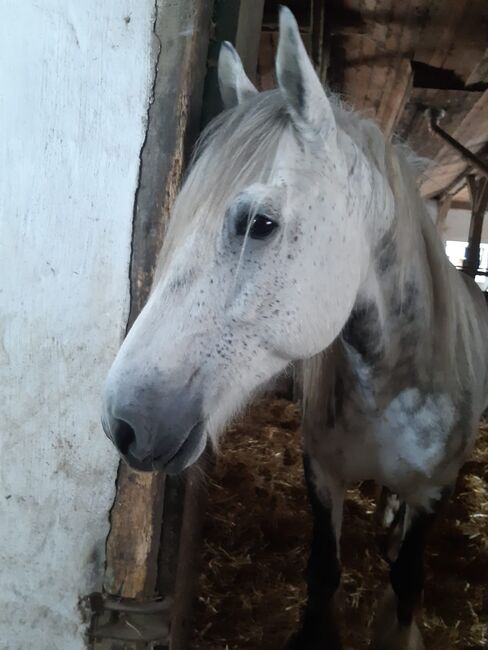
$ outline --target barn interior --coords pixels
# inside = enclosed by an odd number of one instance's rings
[[[186,155],[199,130],[221,109],[216,80],[216,62],[221,41],[234,42],[249,75],[262,90],[273,87],[279,4],[288,5],[298,20],[303,38],[320,78],[354,110],[378,122],[387,135],[407,143],[424,160],[419,185],[452,261],[484,285],[488,263],[488,230],[482,222],[488,201],[486,155],[488,151],[488,2],[482,0],[330,0],[187,0],[171,4],[172,18],[167,20],[163,8],[155,29],[166,58],[158,70],[150,118],[156,126],[148,135],[135,220],[131,324],[145,300]],[[310,522],[301,466],[300,406],[288,377],[228,429],[219,456],[177,478],[160,475],[140,475],[121,465],[117,485],[117,497],[111,513],[104,591],[91,597],[93,649],[100,650],[142,649],[203,650],[281,650],[297,623],[304,596],[303,571],[308,549]],[[479,445],[463,472],[455,496],[428,549],[424,628],[427,648],[473,650],[488,646],[488,532],[488,427],[482,424]],[[340,609],[346,649],[361,650],[368,646],[376,605],[386,581],[387,567],[380,551],[381,536],[375,517],[375,486],[363,483],[350,492],[346,503],[343,542],[344,569]],[[189,34],[190,21],[196,35],[190,53],[175,46],[174,33]],[[182,108],[172,132],[174,107]],[[145,196],[152,191],[155,200],[145,204]]]
[[[376,121],[389,136],[407,144],[423,161],[418,183],[453,262],[485,285],[488,230],[482,226],[487,201],[485,160],[488,146],[488,6],[485,2],[416,0],[400,3],[393,0],[327,0],[319,2],[285,1],[296,14],[306,46],[323,81],[357,112]],[[310,524],[302,476],[299,404],[276,394],[251,406],[245,417],[230,428],[209,478],[209,503],[204,529],[202,570],[200,574],[196,623],[191,647],[201,650],[283,648],[295,629],[305,595],[302,575],[308,550]],[[458,490],[446,516],[435,531],[427,559],[427,582],[424,625],[426,647],[474,649],[488,644],[488,597],[485,586],[488,569],[488,487],[487,478],[488,430],[483,424],[478,448],[459,480]],[[375,516],[375,486],[363,483],[350,492],[346,505],[342,547],[344,570],[340,601],[345,648],[357,650],[368,647],[375,610],[387,580],[388,568],[380,553],[381,535]],[[240,32],[235,37],[249,73],[260,89],[274,88],[274,59],[278,38],[278,1],[265,0],[259,43]],[[437,125],[456,141],[454,145],[434,130]],[[243,42],[256,49],[247,53]],[[475,155],[471,160],[462,148]]]

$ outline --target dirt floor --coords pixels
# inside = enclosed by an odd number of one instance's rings
[[[209,480],[209,505],[206,526],[193,650],[283,650],[287,639],[295,628],[304,596],[303,570],[308,550],[310,523],[302,476],[298,407],[286,400],[263,400],[255,405],[247,416],[231,428],[222,446],[220,456]],[[460,477],[457,493],[433,534],[426,560],[427,574],[423,628],[427,649],[432,650],[488,648],[488,423],[481,426],[481,435],[476,451]],[[345,650],[361,650],[367,647],[376,604],[386,584],[387,566],[379,554],[379,533],[374,516],[375,506],[373,486],[365,484],[349,492],[345,506],[342,549],[343,571],[340,605]]]

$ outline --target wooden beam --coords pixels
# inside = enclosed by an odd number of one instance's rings
[[[448,146],[443,145],[426,171],[422,176],[420,184],[420,189],[423,196],[428,197],[434,196],[440,193],[467,168],[467,164],[463,157]],[[488,139],[488,91],[484,91],[468,113],[464,115],[456,129],[452,132],[452,136],[470,150],[479,155]]]
[[[118,473],[116,498],[111,513],[111,528],[106,547],[106,569],[104,581],[104,588],[107,593],[114,596],[142,600],[151,598],[155,592],[157,573],[156,569],[162,521],[164,490],[164,477],[161,473],[143,474],[133,471],[122,463]]]
[[[165,558],[164,550],[172,540],[162,540],[160,574],[163,581],[168,579],[173,583],[174,605],[172,611],[170,634],[170,650],[185,650],[189,648],[192,632],[190,613],[193,607],[195,598],[195,589],[200,566],[200,553],[202,540],[203,514],[206,509],[207,496],[206,489],[203,483],[204,468],[211,462],[210,453],[198,465],[187,469],[185,480],[184,499],[178,504],[182,513],[180,534],[176,546],[171,549]],[[173,557],[175,561],[172,569],[168,566]],[[168,589],[161,585],[163,593],[167,593]]]
[[[391,136],[395,131],[406,104],[412,91],[413,75],[412,69],[409,60],[402,59],[397,62],[395,73],[395,82],[390,92],[386,94],[377,111],[377,119],[383,130],[387,136]]]
[[[429,0],[413,0],[408,4],[387,0],[378,0],[366,3],[355,0],[341,0],[342,20],[335,18],[337,25],[332,27],[331,58],[335,81],[338,89],[352,106],[366,116],[377,120],[388,135],[393,131],[412,87],[412,72],[410,64],[423,27],[424,16],[428,14]]]
[[[479,61],[486,48],[486,26],[488,19],[488,3],[484,0],[415,0],[403,3],[392,0],[375,0],[371,2],[356,0],[341,0],[333,3],[337,8],[336,24],[332,29],[332,68],[338,89],[355,109],[378,122],[388,134],[395,130],[412,85],[414,76],[409,69],[409,61],[415,61],[417,70],[420,64],[432,70],[433,84],[439,76],[434,71],[445,69],[462,90],[468,81],[476,83],[484,73],[485,63]],[[473,70],[479,64],[478,73],[472,77]],[[433,139],[427,136],[419,141],[428,142]]]
[[[430,88],[413,88],[409,99],[397,127],[397,131],[400,138],[408,143],[417,154],[432,160],[438,155],[443,146],[443,142],[439,139],[431,136],[425,116],[425,112],[427,108],[442,110],[445,114],[441,125],[450,133],[454,133],[461,123],[465,116],[481,98],[483,93],[479,92],[460,90],[450,90]]]
[[[433,67],[451,71],[463,83],[467,86],[476,81],[470,78],[475,68],[479,62],[487,45],[486,36],[486,27],[488,23],[488,3],[484,0],[430,0],[428,4],[428,16],[415,50],[415,60]]]
[[[466,86],[475,86],[479,84],[486,83],[488,82],[488,48],[484,52],[482,57],[470,74],[466,82]]]
[[[484,217],[488,204],[488,179],[485,177],[480,178],[471,174],[468,177],[468,184],[470,191],[472,207],[472,213],[470,223],[468,239],[468,244],[466,251],[465,259],[463,263],[463,271],[474,278],[479,267],[480,257],[480,247]]]
[[[462,210],[467,211],[471,209],[471,205],[470,202],[464,201],[462,201],[452,200],[450,207],[451,210]]]
[[[131,279],[131,298],[129,326],[133,323],[147,299],[171,208],[179,187],[183,169],[191,146],[199,132],[201,107],[210,29],[212,4],[211,0],[181,0],[177,2],[159,2],[154,27],[155,56],[153,96],[150,101],[146,137],[141,155],[139,182],[134,209],[133,248],[130,273]],[[139,474],[122,465],[119,472],[115,502],[111,512],[111,528],[107,543],[107,560],[104,584],[105,591],[113,596],[141,600],[153,598],[156,592],[158,560],[166,477],[160,473]]]
[[[435,133],[445,143],[457,152],[476,173],[488,179],[488,166],[483,159],[475,154],[454,138],[440,126],[440,122],[441,114],[433,109],[428,109],[426,116],[431,132]]]

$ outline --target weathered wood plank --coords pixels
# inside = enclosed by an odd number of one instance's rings
[[[206,490],[202,483],[204,479],[202,467],[207,465],[209,458],[202,460],[201,465],[188,469],[185,479],[185,493],[181,533],[179,539],[174,591],[175,597],[171,620],[170,643],[171,650],[188,650],[191,634],[191,613],[193,608],[195,596],[195,589],[201,558],[200,554],[203,523],[203,514],[205,510],[207,498]]]
[[[149,111],[146,139],[141,158],[139,183],[134,212],[133,249],[131,269],[131,308],[129,322],[130,326],[142,308],[147,298],[171,207],[177,192],[190,145],[198,134],[211,18],[211,0],[173,0],[160,3],[155,26],[155,33],[159,46],[152,100]],[[164,477],[156,473],[145,475],[137,474],[121,465],[116,498],[111,514],[111,529],[107,544],[107,562],[105,588],[108,593],[129,598],[145,599],[154,596],[157,573],[157,558],[160,541]]]
[[[412,87],[412,72],[410,64],[422,28],[428,0],[415,0],[408,5],[396,3],[391,0],[372,0],[366,4],[356,0],[345,0],[340,3],[350,17],[351,25],[346,24],[335,30],[331,51],[332,65],[341,69],[334,72],[337,87],[351,105],[365,116],[375,119],[387,134],[391,134],[398,122]]]
[[[487,46],[488,12],[488,3],[484,0],[432,0],[429,4],[429,16],[415,50],[415,60],[437,68],[448,70],[466,84]]]
[[[453,151],[450,147],[443,145],[440,149],[433,162],[422,176],[420,183],[421,193],[426,197],[431,197],[437,195],[457,177],[467,166],[465,159],[459,154]],[[459,125],[450,135],[455,138],[474,153],[481,151],[488,138],[488,91],[485,91],[479,98],[468,113],[464,116]]]
[[[480,178],[470,174],[467,179],[471,198],[472,210],[468,238],[468,244],[463,265],[463,271],[467,273],[470,277],[475,278],[480,262],[480,247],[485,213],[488,205],[488,180],[486,177]]]
[[[373,117],[388,134],[398,126],[401,137],[408,136],[409,142],[418,153],[435,161],[421,181],[423,194],[433,197],[451,183],[466,167],[455,152],[450,151],[429,132],[423,117],[423,108],[430,106],[446,108],[448,112],[444,127],[473,151],[479,150],[488,135],[483,125],[487,123],[481,93],[483,87],[470,86],[468,93],[464,84],[483,84],[486,74],[486,31],[488,23],[488,3],[482,0],[412,0],[401,4],[392,0],[333,0],[336,24],[333,33],[331,57],[338,88],[352,106],[368,117]],[[413,77],[408,65],[413,60]],[[417,83],[426,87],[411,89]]]
[[[156,565],[162,519],[162,504],[164,493],[164,477],[160,472],[147,475],[132,471],[127,465],[121,463],[117,481],[117,495],[111,514],[111,529],[107,542],[104,590],[111,595],[142,600],[151,597],[155,592],[157,572]]]
[[[416,61],[415,71],[419,63],[427,67],[423,71],[432,87],[441,80],[434,72],[439,68],[446,68],[447,77],[443,77],[442,84],[451,79],[461,91],[465,82],[477,83],[483,71],[480,61],[486,49],[486,26],[488,22],[488,3],[482,0],[417,0],[401,3],[390,0],[341,0],[333,3],[337,13],[341,10],[345,17],[335,30],[332,49],[333,65],[341,69],[335,73],[339,82],[339,89],[353,106],[367,116],[375,118],[386,131],[391,131],[394,127],[412,83],[412,78],[407,67],[410,60]]]
[[[409,61],[405,59],[401,59],[397,63],[394,70],[393,80],[390,86],[391,90],[384,97],[377,110],[377,119],[384,132],[390,136],[395,130],[412,90],[413,75],[411,66]]]
[[[199,132],[201,102],[205,77],[212,5],[212,0],[161,0],[155,29],[160,45],[157,65],[158,71],[154,85],[153,100],[149,110],[149,118],[146,141],[141,157],[140,178],[134,213],[133,253],[131,273],[131,309],[129,324],[130,326],[145,303],[150,289],[159,251],[162,245],[169,212],[178,189],[183,167],[192,144]]]
[[[442,128],[451,133],[459,126],[465,116],[482,96],[482,92],[471,92],[460,90],[443,90],[423,88],[414,88],[403,113],[398,128],[398,135],[409,144],[417,154],[433,159],[439,153],[444,143],[438,138],[432,137],[424,114],[428,107],[445,111],[445,116],[442,121]]]

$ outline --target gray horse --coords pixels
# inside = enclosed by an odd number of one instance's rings
[[[246,77],[236,51],[227,43],[222,48],[219,63],[220,88],[226,109],[204,133],[174,207],[151,296],[120,349],[106,382],[103,428],[129,464],[138,469],[178,473],[198,459],[210,439],[214,444],[227,423],[267,381],[298,360],[303,371],[304,467],[315,524],[307,573],[308,596],[299,631],[290,644],[295,649],[341,648],[332,608],[340,577],[339,543],[345,487],[354,482],[372,478],[398,496],[398,507],[392,515],[391,587],[379,614],[374,648],[413,649],[424,647],[414,616],[423,588],[422,556],[427,532],[473,446],[480,416],[487,404],[488,386],[486,355],[488,348],[487,310],[480,290],[450,265],[417,190],[411,166],[404,151],[388,142],[374,124],[346,110],[324,92],[303,46],[295,20],[289,10],[282,7],[276,69],[278,89],[260,94]]]

